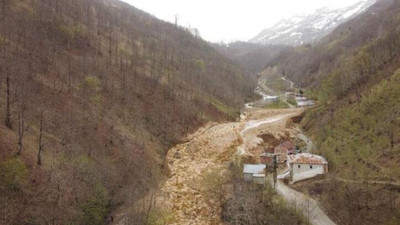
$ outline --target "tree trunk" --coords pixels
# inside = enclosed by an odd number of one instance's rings
[[[7,73],[6,84],[6,111],[5,122],[5,126],[11,129],[12,128],[11,121],[10,104],[10,85],[9,76]]]
[[[23,110],[25,109],[22,109],[20,113],[18,115],[18,143],[19,149],[17,153],[17,155],[21,155],[21,154],[23,147],[23,140],[25,128],[24,114]]]
[[[38,150],[37,163],[38,165],[42,165],[41,156],[41,155],[43,148],[42,140],[43,132],[43,116],[44,112],[43,110],[41,111],[40,120],[39,136],[38,141]]]

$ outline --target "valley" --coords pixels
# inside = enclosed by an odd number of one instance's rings
[[[131,0],[1,0],[0,5],[0,225],[261,225],[268,224],[293,225],[400,225],[400,2],[396,0],[357,0],[344,6],[332,0],[331,7],[318,8],[316,2],[293,2],[276,11],[276,15],[265,14],[281,21],[249,40],[229,38],[239,41],[227,43],[204,40],[198,29],[185,24],[188,17],[174,13],[174,23],[158,19],[160,11],[187,9],[201,23],[208,23],[202,29],[218,32],[232,30],[241,36],[246,28],[263,22],[243,23],[258,12],[257,5],[262,4],[264,9],[278,7],[282,2],[258,2],[253,4],[229,2],[229,7],[211,3],[207,17],[199,8],[207,6],[207,0],[193,9],[184,4],[144,1],[154,12],[146,12],[134,6]],[[282,18],[302,8],[312,7],[314,13]],[[238,10],[234,16],[241,15],[241,23],[229,16],[232,10]],[[218,11],[218,18],[210,23],[214,10]]]

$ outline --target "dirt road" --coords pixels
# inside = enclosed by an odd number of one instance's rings
[[[276,191],[289,203],[298,210],[300,210],[309,222],[314,225],[335,225],[320,207],[316,201],[300,192],[294,190],[290,188],[284,184],[279,180],[276,185]]]

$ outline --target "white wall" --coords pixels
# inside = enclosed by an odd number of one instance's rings
[[[292,178],[292,182],[294,182],[310,178],[314,177],[318,175],[326,173],[325,172],[325,168],[324,170],[325,165],[314,165],[313,164],[311,169],[310,167],[311,165],[309,164],[292,164],[291,171]],[[300,168],[297,167],[301,166],[300,167]]]
[[[245,173],[244,176],[244,180],[247,181],[252,182],[253,180],[253,174],[251,173]]]
[[[266,182],[266,178],[264,177],[253,177],[253,179],[254,183],[259,184],[265,184]]]

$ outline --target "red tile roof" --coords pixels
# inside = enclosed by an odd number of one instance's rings
[[[290,149],[294,149],[295,148],[294,144],[288,141],[286,141],[281,144],[279,146],[283,147],[289,150]]]
[[[321,156],[316,155],[308,153],[302,153],[300,154],[292,155],[288,155],[288,162],[291,164],[320,164],[318,165],[324,164],[328,164],[328,162]]]

